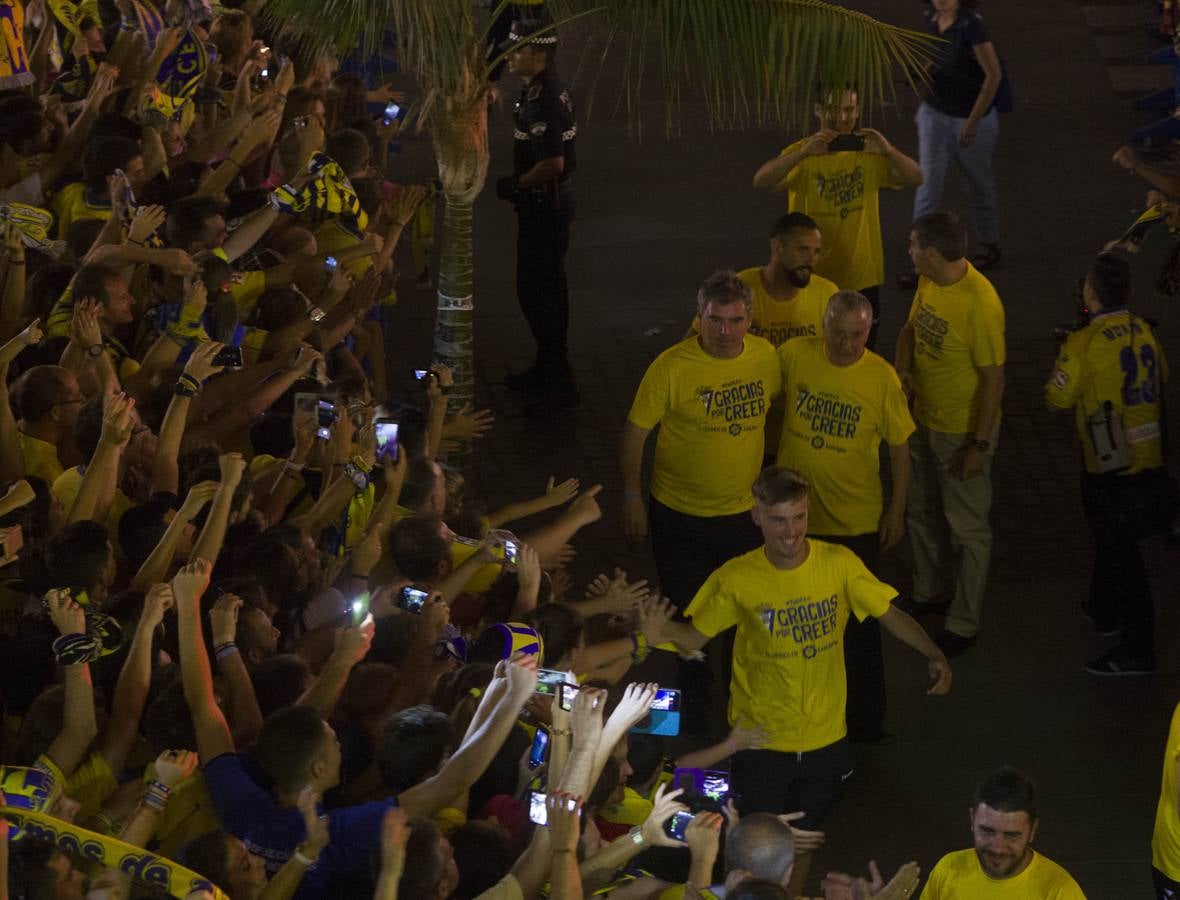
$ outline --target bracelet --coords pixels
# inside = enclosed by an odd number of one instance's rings
[[[167,804],[171,791],[169,787],[157,781],[150,781],[146,791],[142,798],[142,802],[146,805],[158,811],[163,811]]]
[[[297,847],[293,853],[293,859],[306,867],[311,867],[317,862],[318,856],[315,858],[310,858],[304,855]]]
[[[178,381],[174,386],[173,391],[173,395],[189,398],[195,397],[198,392],[181,381]]]
[[[231,642],[215,650],[215,659],[219,662],[235,654],[239,654],[239,650],[235,643]]]
[[[567,736],[567,737],[572,735],[572,729],[551,729],[550,734],[554,736]]]
[[[641,632],[634,632],[631,636],[633,642],[634,648],[632,655],[632,661],[637,664],[642,662],[646,659],[650,652],[650,647],[647,637]]]
[[[103,647],[97,637],[84,633],[63,635],[53,641],[52,650],[58,664],[65,666],[89,663],[99,658]]]
[[[186,383],[187,385],[197,391],[202,385],[201,381],[191,374],[187,372],[182,371],[178,377],[179,381]]]

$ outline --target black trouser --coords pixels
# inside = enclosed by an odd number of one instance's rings
[[[1167,877],[1164,873],[1153,867],[1152,870],[1153,882],[1157,900],[1180,900],[1180,883]]]
[[[1082,505],[1095,545],[1089,596],[1089,612],[1096,625],[1102,628],[1118,623],[1125,651],[1131,656],[1154,660],[1154,611],[1146,569],[1135,537],[1136,527],[1131,499],[1141,487],[1145,473],[1122,475],[1114,473],[1094,474],[1083,471],[1081,482]]]
[[[871,328],[866,345],[868,349],[874,350],[879,329],[881,312],[880,307],[880,285],[860,289],[859,292],[869,300],[872,310],[872,323]]]
[[[862,622],[850,614],[844,635],[844,655],[847,680],[846,720],[849,737],[854,740],[873,740],[881,735],[886,709],[885,679],[880,627],[876,618],[868,617]],[[845,546],[854,552],[874,575],[878,575],[879,551],[879,539],[876,533],[854,536],[827,536],[815,535],[817,539]]]
[[[567,337],[569,321],[568,289],[564,265],[575,208],[573,189],[567,182],[556,190],[552,187],[526,192],[517,203],[518,229],[516,282],[519,303],[537,345],[535,369],[540,383],[557,390],[572,384],[567,358]]]
[[[806,817],[792,823],[794,827],[807,830],[816,830],[843,792],[844,786],[853,772],[853,759],[847,740],[842,740],[812,751],[797,753],[768,750],[743,750],[733,756],[731,782],[732,790],[740,795],[739,812],[744,817],[757,812],[782,813],[803,811]]]
[[[649,512],[652,544],[661,590],[682,614],[711,573],[729,560],[762,545],[762,537],[749,512],[718,517],[699,517],[682,513],[665,506],[653,497],[650,501]],[[706,649],[707,654],[717,665],[716,674],[709,663],[680,661],[678,684],[682,692],[684,730],[689,733],[703,733],[708,720],[710,692],[715,673],[727,698],[732,662],[733,635],[729,631],[710,642]]]

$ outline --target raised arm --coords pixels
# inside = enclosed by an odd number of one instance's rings
[[[82,478],[76,497],[68,517],[69,523],[85,520],[105,521],[117,484],[121,455],[131,436],[132,425],[131,414],[136,402],[123,393],[105,396],[104,417],[98,444]]]
[[[154,585],[164,580],[175,555],[175,548],[185,528],[215,496],[219,487],[219,482],[208,481],[192,486],[180,509],[176,511],[160,540],[149,556],[141,565],[131,582],[131,590],[146,592]]]
[[[753,186],[758,189],[773,190],[780,190],[787,175],[807,156],[827,154],[828,145],[838,134],[833,130],[822,130],[790,152],[771,159],[762,165],[753,177]]]
[[[253,685],[235,641],[240,610],[243,604],[241,598],[231,594],[223,594],[216,601],[209,613],[213,646],[219,673],[226,687],[226,703],[232,725],[231,732],[236,746],[250,746],[262,727],[263,717],[259,708]]]
[[[194,724],[201,763],[206,764],[222,754],[234,752],[235,748],[229,727],[214,695],[211,670],[201,627],[200,600],[208,586],[212,565],[206,560],[198,558],[181,569],[174,578],[172,584],[176,604],[183,687],[185,697]]]
[[[203,528],[190,557],[190,563],[199,560],[216,560],[222,549],[232,507],[233,498],[245,470],[246,462],[240,453],[226,453],[219,456],[219,465],[221,477],[220,484]]]
[[[69,777],[83,760],[97,732],[92,686],[88,663],[64,664],[65,699],[62,730],[48,748],[47,754],[64,776]],[[86,635],[85,613],[68,591],[55,589],[48,592],[45,598],[51,620],[63,637]]]
[[[183,375],[178,381],[163,419],[157,441],[152,473],[152,491],[178,493],[180,484],[178,459],[192,397],[200,391],[206,379],[223,367],[213,365],[213,358],[223,345],[216,342],[205,342],[195,348],[184,368]]]
[[[334,650],[313,684],[299,700],[298,705],[310,706],[318,711],[326,721],[331,717],[352,669],[365,658],[370,648],[375,630],[374,622],[370,621],[362,625],[338,628],[335,635]]]

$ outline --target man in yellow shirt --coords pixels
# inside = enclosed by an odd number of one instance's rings
[[[689,622],[667,624],[660,635],[692,653],[712,637],[736,626],[728,721],[757,723],[770,734],[764,749],[743,750],[733,755],[731,788],[742,797],[740,813],[803,811],[807,815],[794,826],[814,831],[852,774],[852,760],[846,736],[845,715],[846,680],[842,648],[844,630],[850,617],[876,617],[889,632],[927,658],[933,683],[928,693],[946,694],[953,678],[947,659],[915,621],[890,603],[898,592],[874,577],[848,548],[808,538],[809,484],[803,476],[793,469],[776,466],[763,470],[753,487],[753,518],[763,535],[764,545],[726,563],[711,574],[686,611]],[[796,863],[805,873],[806,857]]]
[[[1173,712],[1165,749],[1160,793],[1152,836],[1152,868],[1157,900],[1176,900],[1180,895],[1180,786],[1180,703]]]
[[[71,464],[77,462],[77,452],[73,445],[73,431],[84,398],[75,375],[61,366],[36,366],[24,373],[16,384],[14,397],[18,420],[18,435],[25,463],[25,475],[39,477],[50,487],[64,470],[60,451],[65,450]]]
[[[1154,614],[1149,582],[1137,541],[1145,535],[1142,509],[1146,498],[1167,496],[1170,479],[1163,469],[1162,389],[1167,374],[1163,349],[1149,323],[1126,308],[1133,292],[1129,262],[1111,252],[1098,255],[1083,284],[1083,303],[1094,316],[1088,324],[1066,336],[1046,389],[1046,400],[1052,409],[1074,409],[1086,470],[1082,478],[1082,503],[1095,545],[1088,601],[1082,608],[1102,635],[1121,633],[1121,643],[1104,655],[1086,663],[1086,671],[1102,675],[1146,674],[1154,671]],[[1170,525],[1173,510],[1159,517]]]
[[[776,463],[798,469],[811,484],[809,509],[810,533],[819,539],[849,547],[871,571],[877,572],[880,552],[895,546],[902,536],[910,466],[907,442],[915,428],[899,379],[889,363],[865,347],[872,323],[872,306],[862,293],[840,290],[827,303],[823,337],[794,339],[780,347],[786,410]],[[884,671],[879,627],[874,617],[858,622],[851,618],[844,636],[845,663],[849,682],[847,712],[849,739],[857,743],[881,740],[885,708]],[[889,448],[892,490],[888,509],[884,504],[878,452],[883,438]]]
[[[844,289],[862,292],[872,303],[873,323],[867,346],[874,347],[879,317],[879,289],[884,280],[884,260],[879,211],[879,191],[884,188],[894,190],[921,185],[923,177],[919,163],[895,148],[877,129],[856,127],[860,116],[859,94],[854,90],[824,92],[816,98],[815,111],[821,130],[788,146],[775,158],[764,164],[754,176],[754,187],[788,192],[788,209],[814,217],[823,233],[824,249],[815,270]]]
[[[909,442],[913,473],[908,498],[908,524],[914,556],[913,609],[930,612],[943,607],[939,600],[951,583],[955,586],[945,624],[935,641],[951,657],[974,645],[980,620],[993,536],[988,518],[992,496],[990,469],[998,434],[1004,383],[1005,346],[1003,305],[991,284],[965,259],[966,231],[956,215],[936,212],[915,221],[910,235],[910,254],[920,278],[909,316],[898,337],[895,365],[903,386],[912,396],[917,430]],[[961,551],[955,566],[951,543]]]
[[[1045,900],[1085,900],[1085,896],[1075,880],[1062,867],[1034,851],[1031,846],[1038,827],[1036,787],[1027,776],[1009,767],[1004,767],[987,776],[977,789],[972,808],[969,813],[975,848],[946,854],[935,866],[921,895],[921,900]]]
[[[758,546],[759,535],[748,514],[754,503],[750,488],[763,462],[765,424],[771,401],[780,391],[781,374],[773,346],[763,338],[749,334],[753,299],[750,287],[732,271],[718,271],[705,280],[698,292],[697,313],[701,331],[661,353],[646,371],[623,430],[620,451],[625,535],[634,542],[647,537],[649,508],[653,551],[662,590],[682,611],[711,572],[727,560]],[[702,730],[711,676],[703,665],[682,664],[679,687],[685,692],[686,731]],[[640,486],[643,452],[649,433],[659,424],[648,505]]]

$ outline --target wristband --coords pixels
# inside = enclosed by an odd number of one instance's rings
[[[235,643],[231,642],[215,650],[215,659],[219,662],[235,654],[240,653]]]
[[[572,736],[572,729],[550,729],[550,734],[556,736]]]
[[[310,858],[304,855],[297,847],[293,853],[293,859],[306,867],[314,866],[318,859],[318,855],[316,858]]]
[[[650,647],[647,637],[641,632],[636,632],[631,635],[634,646],[634,650],[632,656],[633,663],[640,663],[646,659],[650,652]]]
[[[173,391],[174,395],[189,398],[195,397],[198,392],[181,381],[178,381],[174,386]]]
[[[182,382],[194,390],[199,390],[203,384],[194,376],[187,372],[182,372],[178,377],[180,382]]]
[[[63,635],[55,640],[51,646],[56,660],[61,666],[67,666],[88,663],[99,658],[102,652],[102,645],[96,636],[85,634],[77,634]]]

